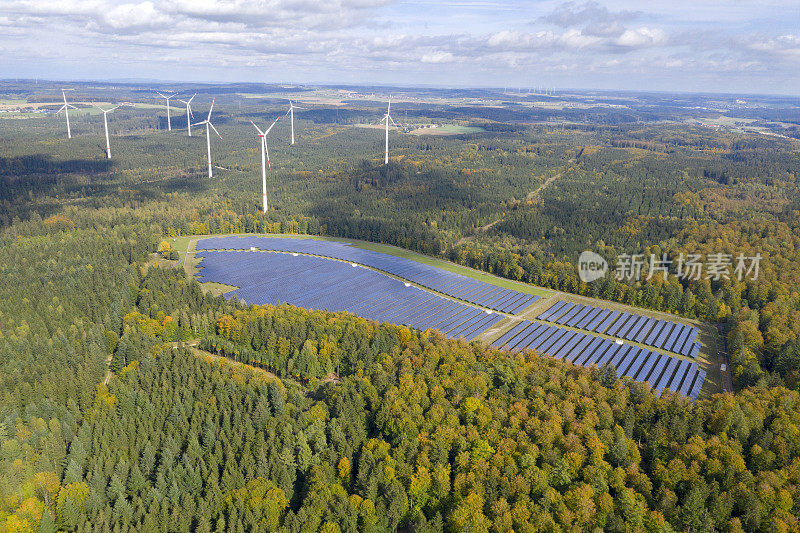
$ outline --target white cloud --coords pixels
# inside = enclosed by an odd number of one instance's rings
[[[105,24],[114,29],[119,30],[134,28],[151,28],[164,25],[170,22],[170,17],[158,10],[151,1],[146,1],[137,4],[131,3],[122,4],[102,14],[102,19]]]
[[[615,44],[624,47],[637,48],[660,45],[666,43],[667,39],[666,33],[662,29],[643,27],[627,30],[615,40]]]
[[[752,70],[779,69],[786,80],[800,81],[800,13],[792,9],[791,0],[773,0],[775,15],[740,0],[653,0],[646,4],[632,0],[604,0],[584,2],[505,2],[502,9],[491,9],[495,3],[483,1],[389,0],[2,0],[0,47],[11,52],[4,54],[4,69],[10,77],[22,71],[33,72],[55,62],[67,63],[76,77],[91,77],[96,71],[107,77],[104,60],[129,77],[139,76],[146,63],[168,65],[163,56],[165,48],[176,58],[175,75],[205,78],[210,66],[229,65],[232,78],[267,80],[278,71],[284,80],[301,71],[313,81],[352,72],[353,79],[376,82],[374,73],[414,83],[422,64],[439,65],[433,71],[446,83],[502,83],[548,75],[573,85],[587,72],[616,73],[617,83],[627,83],[633,73],[660,75],[665,68],[692,81],[700,71],[706,80],[715,75],[728,80],[745,65]],[[707,22],[692,9],[694,5],[708,13],[710,3],[727,9],[724,23]],[[753,12],[763,15],[761,22],[750,21]],[[683,13],[691,23],[675,20]]]
[[[421,61],[424,63],[446,63],[453,62],[455,58],[452,53],[443,51],[438,51],[426,54],[421,57]]]

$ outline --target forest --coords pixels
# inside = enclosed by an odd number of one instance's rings
[[[285,122],[270,139],[269,213],[260,213],[260,149],[249,119],[262,123],[283,112],[284,91],[266,86],[233,86],[201,91],[195,114],[217,96],[214,156],[221,169],[209,180],[205,173],[205,138],[187,136],[177,108],[168,133],[163,107],[122,108],[109,116],[113,159],[106,159],[97,114],[75,113],[69,142],[59,117],[1,118],[0,150],[0,531],[319,531],[787,531],[800,529],[798,410],[800,378],[800,214],[798,141],[677,123],[688,111],[654,107],[657,96],[630,96],[627,121],[602,108],[570,118],[556,111],[537,121],[510,105],[508,113],[476,112],[468,105],[397,103],[398,116],[476,126],[484,131],[450,136],[390,134],[390,164],[383,167],[381,131],[361,126],[382,112],[381,101],[359,101],[339,107],[320,104],[296,114],[297,144],[289,147]],[[242,232],[330,235],[392,244],[539,286],[701,319],[718,326],[727,347],[736,391],[692,402],[675,396],[656,398],[647,388],[598,370],[586,371],[529,354],[514,355],[359,318],[287,307],[251,307],[206,294],[179,269],[152,257],[161,241],[172,236]],[[664,279],[580,281],[574,262],[588,248],[614,262],[617,254],[761,253],[759,279]],[[7,83],[5,97],[49,102],[53,88]],[[109,101],[108,88],[83,87],[75,101]],[[147,100],[141,87],[116,87],[113,100]]]

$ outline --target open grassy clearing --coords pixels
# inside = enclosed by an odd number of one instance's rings
[[[409,134],[421,136],[424,135],[453,135],[475,133],[479,133],[485,131],[483,128],[471,126],[464,126],[452,124],[447,124],[432,128],[419,128],[409,132]]]

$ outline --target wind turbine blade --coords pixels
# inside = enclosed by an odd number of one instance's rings
[[[280,117],[276,118],[266,131],[264,134],[266,136],[275,125],[282,117],[281,115]],[[285,116],[284,114],[283,116]]]
[[[203,121],[196,123],[192,124],[192,126],[197,126],[205,124],[208,121]]]
[[[208,114],[207,121],[210,121],[211,114],[213,110],[215,99],[212,99],[212,103],[209,110]]]
[[[71,104],[65,104],[69,107],[74,109],[78,109],[79,108]]]
[[[197,94],[196,91],[190,99],[189,99],[188,103],[190,104],[193,99]]]
[[[209,125],[211,129],[213,129],[216,134],[217,134],[220,139],[222,139],[222,137],[216,129],[212,123],[208,122],[208,126]]]
[[[112,108],[105,112],[110,112],[115,110],[119,108],[120,107],[122,106],[118,105]]]
[[[263,136],[265,135],[263,131],[262,131],[257,127],[253,121],[250,121],[251,123],[261,136]]]
[[[387,115],[389,119],[394,126],[398,126],[397,125],[393,119],[392,117]]]
[[[92,105],[98,109],[104,112],[105,112],[100,106],[92,102]]]
[[[159,96],[166,99],[167,97],[162,94],[161,92],[157,91],[155,91]]]
[[[60,113],[66,109],[67,109],[67,105],[66,104],[59,108],[59,109],[56,113],[56,114]]]
[[[271,164],[269,156],[268,147],[266,139],[266,135],[263,139],[266,156],[267,164],[269,169],[271,170]]]

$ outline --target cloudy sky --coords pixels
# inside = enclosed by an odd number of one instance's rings
[[[579,1],[543,0],[75,0],[0,0],[0,63],[4,78],[92,79],[153,78],[168,80],[223,82],[227,81],[357,83],[462,86],[552,86],[563,88],[642,89],[653,90],[800,94],[800,0],[601,0]]]

